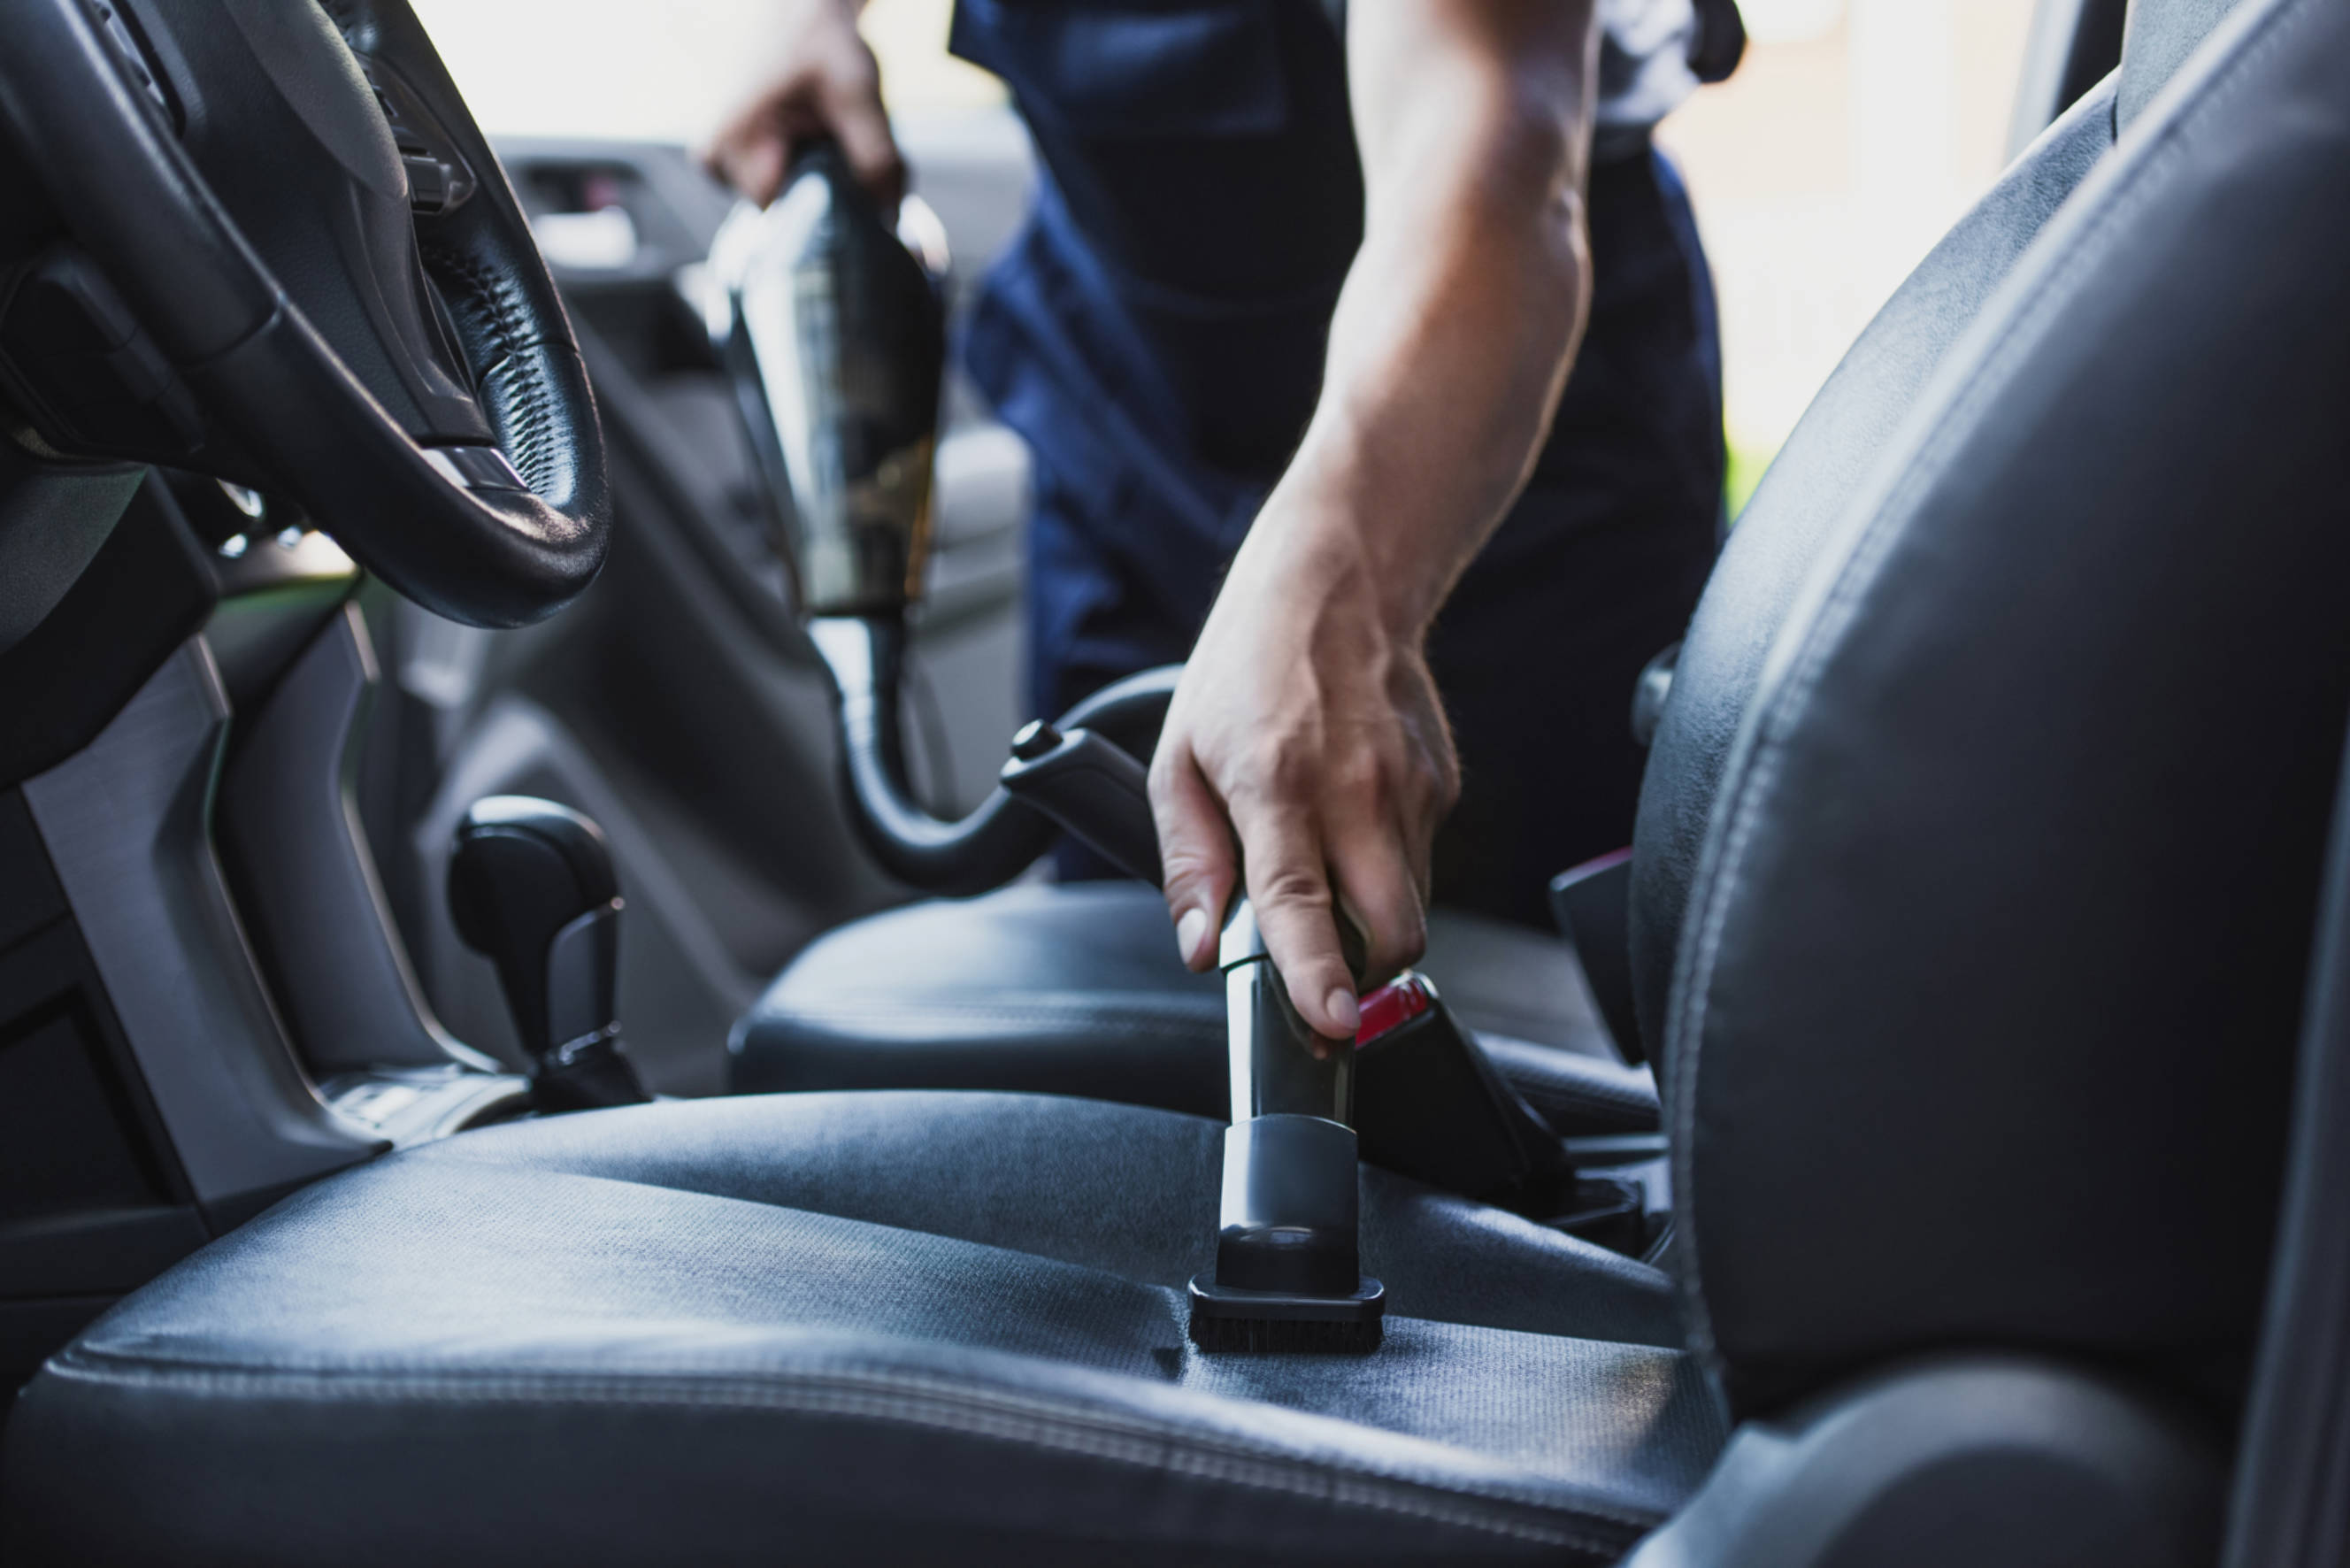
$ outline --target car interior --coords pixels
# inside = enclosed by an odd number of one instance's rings
[[[1555,933],[1439,909],[1416,970],[1367,991],[1357,1048],[1310,1064],[1244,905],[1210,975],[1177,961],[1139,778],[1177,672],[1153,670],[1028,728],[1015,697],[1027,457],[936,347],[1037,177],[1018,137],[907,139],[925,208],[890,227],[816,160],[762,213],[668,144],[485,138],[407,0],[5,0],[0,15],[0,1561],[14,1563],[1016,1562],[1835,1565],[2339,1564],[2350,1560],[2350,11],[2330,0],[2047,0],[2025,70],[2037,132],[1851,345],[1729,533],[1688,634],[1624,698],[1649,756],[1630,846],[1555,880]],[[809,300],[887,352],[899,423],[815,407]],[[1038,861],[1064,829],[1131,875],[1063,884]],[[816,477],[880,428],[935,462]],[[904,481],[907,512],[877,524],[873,488]]]

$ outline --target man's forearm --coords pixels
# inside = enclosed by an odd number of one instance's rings
[[[1432,838],[1459,792],[1458,762],[1422,643],[1429,622],[1519,487],[1544,435],[1580,331],[1587,289],[1580,193],[1588,133],[1586,87],[1594,63],[1591,0],[1378,0],[1349,8],[1347,66],[1366,186],[1366,237],[1335,316],[1324,392],[1298,454],[1250,530],[1191,654],[1152,761],[1151,793],[1180,948],[1195,970],[1214,962],[1216,930],[1243,881],[1292,1002],[1317,1034],[1344,1041],[1357,1031],[1356,982],[1337,937],[1334,902],[1367,937],[1367,974],[1390,974],[1423,951]]]
[[[1423,628],[1514,498],[1544,435],[1580,334],[1589,284],[1579,213],[1545,218],[1454,213],[1435,243],[1396,238],[1365,245],[1332,328],[1335,343],[1320,406],[1283,485],[1299,490],[1296,519],[1356,537],[1395,628]]]
[[[1416,636],[1513,501],[1542,441],[1580,337],[1590,289],[1582,189],[1588,133],[1579,70],[1544,77],[1540,66],[1473,68],[1438,63],[1401,98],[1390,92],[1362,132],[1367,192],[1366,235],[1335,316],[1322,400],[1271,514],[1316,537],[1315,549],[1358,554],[1397,631]]]

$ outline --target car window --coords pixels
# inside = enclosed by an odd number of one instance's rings
[[[2033,0],[1742,0],[1752,43],[1731,80],[1702,90],[1662,126],[1659,139],[1686,172],[1715,272],[1722,327],[1732,510],[1742,502],[1846,346],[1929,246],[1981,192],[2003,163]],[[420,0],[417,8],[492,134],[700,140],[775,57],[779,5],[765,0]],[[896,116],[935,123],[976,113],[1007,115],[1002,85],[945,52],[952,0],[872,0],[863,17]]]

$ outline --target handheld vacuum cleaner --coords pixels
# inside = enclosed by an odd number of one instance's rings
[[[803,628],[833,688],[850,818],[866,848],[889,875],[911,886],[951,896],[986,891],[1011,880],[1049,848],[1054,823],[998,789],[961,822],[941,822],[917,803],[906,782],[899,711],[909,610],[920,600],[932,530],[932,472],[945,355],[943,283],[948,262],[942,226],[917,197],[906,197],[893,227],[856,178],[835,143],[816,140],[797,154],[782,194],[767,208],[739,204],[714,239],[706,271],[704,326],[735,390]],[[1168,670],[1117,684],[1063,717],[1062,729],[1155,730],[1180,671]]]
[[[1005,884],[1045,853],[1060,827],[1129,874],[1158,886],[1162,877],[1143,766],[1131,753],[1155,738],[1180,667],[1148,671],[1106,689],[1058,719],[1020,731],[994,792],[962,821],[941,821],[915,801],[905,777],[898,705],[909,609],[919,600],[931,529],[931,472],[944,355],[942,237],[935,218],[910,197],[892,227],[830,143],[816,142],[796,159],[783,194],[769,208],[739,207],[712,246],[704,317],[729,374],[774,502],[775,530],[811,646],[832,678],[849,813],[867,848],[898,879],[936,893],[971,894]],[[1296,1014],[1244,898],[1229,912],[1220,950],[1228,998],[1231,1097],[1215,1267],[1191,1282],[1191,1336],[1203,1349],[1369,1351],[1380,1343],[1384,1290],[1361,1272],[1357,1231],[1357,1153],[1423,1179],[1481,1197],[1545,1190],[1572,1179],[1559,1145],[1452,1023],[1425,979],[1412,974],[1365,997],[1367,1029],[1357,1042],[1317,1041]],[[1394,1131],[1361,1151],[1353,1124],[1358,1070],[1379,1063]],[[1471,1138],[1429,1137],[1435,1124],[1471,1127]]]

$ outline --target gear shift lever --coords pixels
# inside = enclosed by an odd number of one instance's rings
[[[607,843],[591,820],[555,803],[521,796],[491,796],[475,803],[457,829],[447,880],[452,916],[462,940],[494,962],[523,1046],[531,1062],[534,1096],[539,1110],[551,1113],[644,1102],[650,1098],[621,1049],[615,1006],[619,916],[623,906]]]

